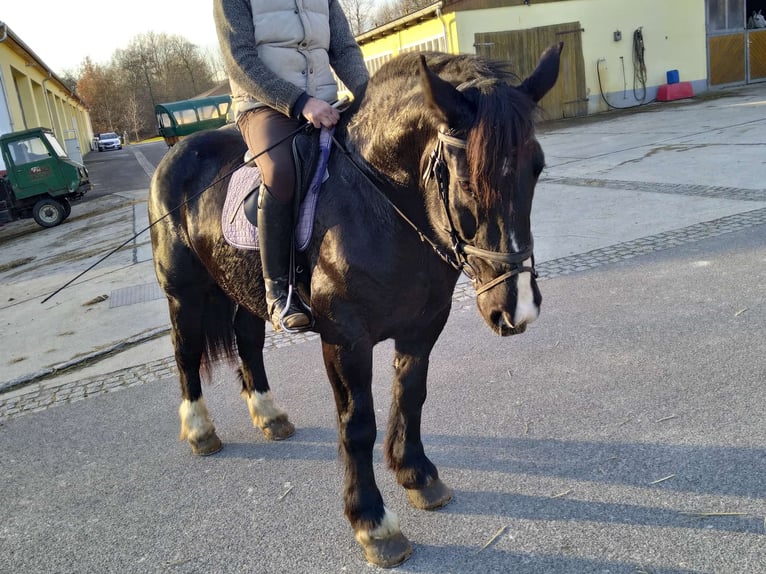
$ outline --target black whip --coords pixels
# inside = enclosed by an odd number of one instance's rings
[[[239,164],[234,168],[225,174],[221,176],[197,193],[187,198],[180,204],[149,224],[149,225],[109,252],[42,300],[41,304],[46,302],[115,253],[127,245],[132,241],[158,223],[185,205],[190,201],[195,199],[210,188],[219,183],[231,175],[240,168],[249,163],[288,139],[294,136],[311,124],[307,121],[281,139],[247,160]]]

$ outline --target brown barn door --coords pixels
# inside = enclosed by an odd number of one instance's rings
[[[766,29],[761,29],[757,30],[749,30],[747,34],[748,38],[748,54],[749,76],[749,81],[754,82],[766,80]]]
[[[709,82],[711,86],[719,86],[746,82],[746,71],[745,16],[744,0],[706,0],[707,16],[708,44]]]
[[[544,119],[558,119],[568,117],[582,116],[587,114],[587,103],[584,62],[581,37],[582,29],[579,22],[568,23],[522,30],[480,33],[475,34],[475,48],[477,54],[496,60],[508,62],[511,71],[521,79],[529,75],[534,69],[543,51],[552,45],[564,41],[564,47],[561,57],[560,73],[557,83],[541,102]]]

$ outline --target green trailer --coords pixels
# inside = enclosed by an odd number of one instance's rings
[[[196,98],[187,100],[159,104],[155,106],[159,134],[163,137],[168,146],[172,146],[182,138],[194,132],[221,127],[232,121],[231,107],[231,97],[226,95]]]

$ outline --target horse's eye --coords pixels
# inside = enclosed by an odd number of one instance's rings
[[[474,193],[469,180],[465,180],[461,179],[462,180],[458,180],[458,185],[461,192],[473,198]]]

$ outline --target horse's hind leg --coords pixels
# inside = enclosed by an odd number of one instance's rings
[[[219,451],[223,446],[217,435],[202,394],[200,372],[201,363],[204,350],[204,338],[202,330],[202,314],[191,310],[188,303],[181,304],[177,299],[168,295],[172,328],[171,337],[175,352],[175,358],[178,369],[182,396],[182,401],[179,411],[181,426],[180,439],[188,441],[194,454],[199,455],[209,455]]]
[[[392,395],[392,402],[385,444],[386,458],[391,469],[395,472],[398,483],[406,489],[410,503],[417,508],[428,510],[436,509],[448,503],[452,497],[452,491],[440,480],[437,469],[425,454],[421,438],[421,420],[422,410],[426,397],[426,386],[430,352],[433,346],[432,342],[397,340],[395,348],[395,371]]]
[[[234,325],[238,351],[242,364],[239,371],[242,384],[241,393],[247,404],[254,426],[260,428],[267,440],[283,440],[293,435],[295,431],[294,425],[288,420],[288,416],[276,403],[269,388],[263,360],[263,350],[265,338],[265,322],[240,306],[235,316]]]

